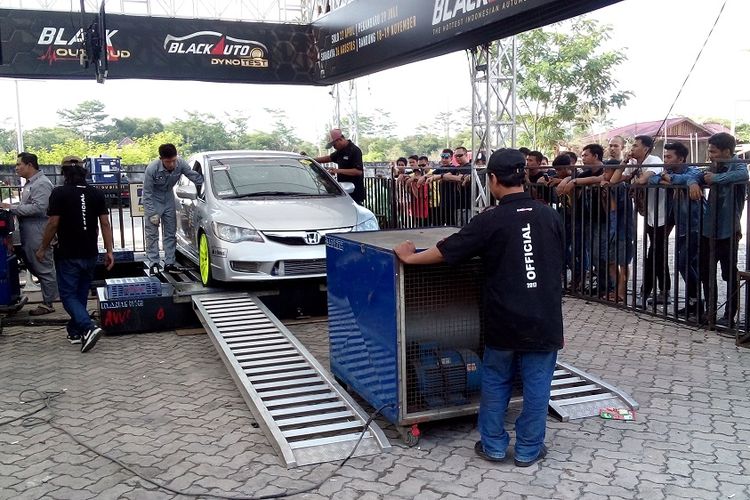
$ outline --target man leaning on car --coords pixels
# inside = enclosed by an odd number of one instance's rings
[[[152,274],[159,272],[159,226],[162,225],[162,239],[164,254],[164,271],[175,273],[178,269],[175,264],[176,238],[176,217],[175,198],[172,190],[183,174],[199,187],[203,184],[203,176],[198,172],[191,169],[186,161],[178,157],[176,147],[172,144],[163,144],[158,147],[159,158],[150,162],[145,171],[143,189],[144,223],[146,242],[146,251],[149,267]]]
[[[363,205],[365,198],[364,173],[362,154],[362,150],[350,140],[345,138],[340,129],[334,129],[329,132],[328,141],[326,148],[335,148],[335,151],[329,155],[315,158],[315,161],[322,163],[328,163],[333,162],[337,164],[337,168],[328,169],[329,173],[336,174],[338,182],[350,182],[354,184],[355,188],[351,196],[357,204]]]

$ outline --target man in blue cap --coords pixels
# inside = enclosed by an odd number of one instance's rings
[[[499,200],[497,206],[476,216],[458,232],[439,242],[436,246],[418,253],[412,241],[406,241],[393,248],[401,261],[407,264],[459,263],[477,256],[481,257],[486,276],[483,306],[485,337],[479,422],[480,441],[475,444],[475,454],[486,460],[496,462],[505,460],[510,437],[504,427],[504,420],[511,395],[516,368],[523,380],[523,409],[516,421],[515,465],[527,468],[543,458],[547,452],[544,442],[551,383],[556,364],[557,353],[563,346],[561,275],[564,267],[562,219],[553,209],[531,198],[524,188],[526,157],[516,149],[500,149],[491,155],[487,169],[487,181],[494,197]],[[529,307],[529,304],[545,304],[544,308]]]

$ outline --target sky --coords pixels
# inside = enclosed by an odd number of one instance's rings
[[[22,127],[26,129],[42,126],[55,126],[58,122],[57,110],[74,107],[85,99],[102,100],[110,117],[156,117],[166,122],[185,116],[185,111],[212,113],[220,118],[239,112],[250,116],[249,129],[270,130],[272,118],[263,108],[281,109],[286,112],[291,126],[300,138],[317,143],[333,119],[334,101],[329,93],[332,87],[316,87],[135,80],[112,80],[99,84],[92,81],[18,80]],[[586,15],[614,28],[607,47],[624,55],[615,72],[621,90],[630,90],[635,94],[624,108],[610,112],[613,126],[663,119],[690,69],[715,19],[724,0],[625,0]],[[430,126],[432,118],[440,112],[471,108],[471,86],[467,53],[459,52],[384,71],[357,79],[358,113],[373,115],[379,108],[389,112],[396,125],[395,134],[401,136],[412,134],[421,125]],[[673,110],[672,116],[715,117],[750,122],[750,38],[746,34],[747,21],[750,17],[750,0],[728,0],[721,19]],[[0,78],[0,128],[16,128],[16,105],[14,80]]]

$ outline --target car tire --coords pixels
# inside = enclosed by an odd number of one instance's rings
[[[207,287],[216,284],[212,276],[211,268],[210,247],[206,233],[201,232],[199,238],[199,272],[202,284]]]

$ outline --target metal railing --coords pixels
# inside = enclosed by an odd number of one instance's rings
[[[750,340],[750,288],[745,285],[750,278],[750,256],[747,251],[747,229],[750,224],[747,182],[700,187],[700,199],[691,199],[690,187],[683,185],[639,185],[631,184],[576,186],[571,194],[561,195],[555,187],[539,184],[526,185],[533,197],[557,210],[564,221],[566,270],[562,278],[568,294],[693,325],[732,332],[738,343]],[[471,184],[403,176],[397,179],[385,177],[365,177],[366,199],[364,205],[375,214],[382,229],[391,229],[465,225],[471,216]],[[117,246],[137,251],[145,251],[142,217],[131,217],[124,188],[110,196],[110,216]],[[4,166],[0,168],[0,195],[3,200],[17,200],[22,186],[12,167]],[[144,166],[123,167],[131,182],[141,182]],[[44,166],[45,173],[56,185],[62,182],[58,167]],[[713,168],[701,163],[702,171]],[[721,282],[716,281],[720,270]]]
[[[747,228],[750,224],[747,181],[730,184],[700,185],[700,197],[686,185],[656,184],[629,184],[578,186],[569,194],[560,194],[556,187],[540,184],[527,184],[532,197],[555,208],[564,220],[566,271],[562,278],[569,294],[697,326],[717,329],[735,337],[738,343],[750,341],[750,288],[744,285],[750,278],[750,256],[747,251]],[[414,179],[365,178],[367,197],[364,205],[375,213],[383,229],[453,225],[462,226],[468,219],[469,207],[461,187],[443,182],[421,183]],[[715,167],[698,163],[702,171],[712,171]],[[716,281],[719,269],[722,282]]]

